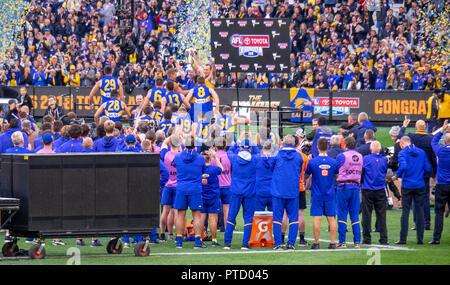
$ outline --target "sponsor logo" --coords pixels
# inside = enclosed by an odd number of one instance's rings
[[[286,43],[278,43],[279,48],[282,49],[286,49],[288,46],[288,44]]]
[[[333,98],[333,107],[344,107],[355,108],[359,108],[359,98],[342,98],[336,97],[338,98]],[[316,97],[315,100],[315,105],[319,107],[328,107],[329,105],[329,98],[323,97]]]
[[[222,22],[223,21],[212,21],[213,26],[217,27],[221,26]]]
[[[233,63],[228,63],[229,70],[231,70],[231,69],[236,67],[236,65],[231,64]]]
[[[256,63],[255,62],[254,66],[256,72],[259,68],[263,68],[261,67],[263,66]]]
[[[282,20],[278,20],[278,23],[281,28],[282,25],[286,25],[287,23],[287,22]]]
[[[275,62],[277,60],[277,58],[281,58],[281,56],[276,53],[275,53],[272,54]]]
[[[242,70],[246,71],[251,67],[247,64],[241,64],[240,67]]]
[[[401,100],[381,99],[377,99],[374,103],[374,110],[375,114],[380,115],[403,115],[407,114],[416,115],[425,115],[427,112],[427,104],[425,100]]]
[[[234,24],[234,22],[230,20],[227,19],[226,22],[228,28],[229,26]]]
[[[237,22],[240,27],[245,27],[247,25],[247,21],[241,21],[243,20]]]
[[[252,20],[252,24],[254,28],[256,26],[254,25],[258,25],[261,23],[256,20]]]
[[[227,37],[228,36],[228,32],[224,31],[220,32],[219,31],[219,35],[223,38]]]
[[[353,162],[358,162],[359,161],[359,157],[357,155],[353,155],[352,158]]]
[[[223,59],[226,60],[229,58],[230,54],[226,53],[218,55]]]
[[[288,68],[286,65],[282,64],[280,64],[280,70],[283,71],[283,70]]]
[[[214,44],[215,48],[220,47],[218,46],[222,46],[222,44],[216,41],[214,41]]]
[[[230,42],[232,46],[239,49],[239,56],[243,55],[245,57],[254,57],[263,56],[263,48],[270,48],[270,40],[268,35],[243,35],[235,34],[230,37]]]
[[[266,65],[266,69],[270,70],[268,71],[272,71],[277,67],[275,65]]]
[[[224,65],[222,64],[215,64],[216,69],[218,70],[222,70]]]
[[[278,33],[275,31],[271,31],[272,37],[275,38],[275,37],[280,35],[280,33]]]
[[[265,21],[263,22],[266,27],[273,27],[271,26],[275,23],[272,21]]]

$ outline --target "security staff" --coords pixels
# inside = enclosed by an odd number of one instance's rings
[[[339,174],[337,180],[337,190],[336,194],[338,223],[339,243],[338,248],[346,248],[347,215],[350,215],[350,217],[354,238],[355,249],[360,247],[361,235],[359,218],[360,202],[359,183],[360,185],[363,162],[363,156],[355,150],[356,142],[353,137],[347,137],[344,141],[346,151],[338,155],[336,159],[339,170]]]
[[[443,215],[445,208],[446,203],[450,205],[450,133],[446,133],[444,137],[444,142],[445,146],[440,146],[439,142],[444,133],[448,128],[448,120],[446,120],[441,131],[433,137],[432,144],[433,150],[436,155],[438,159],[437,170],[437,179],[435,199],[435,226],[433,235],[433,239],[429,244],[439,244],[443,227]]]
[[[423,206],[425,197],[424,196],[429,194],[425,189],[425,183],[423,177],[431,171],[431,167],[424,151],[412,144],[409,136],[405,136],[401,138],[400,143],[402,150],[399,154],[399,168],[392,179],[395,180],[399,177],[402,178],[402,208],[401,225],[400,240],[395,243],[398,244],[406,244],[407,241],[409,214],[413,200],[414,202],[414,211],[416,212],[417,244],[423,244],[424,224],[424,217]]]
[[[299,204],[298,200],[299,194],[299,184],[303,161],[302,155],[295,150],[295,138],[291,135],[287,135],[283,141],[283,146],[279,151],[273,162],[273,174],[271,192],[273,199],[273,230],[275,243],[274,250],[283,250],[281,227],[284,212],[285,210],[289,221],[289,235],[286,249],[294,249],[294,245],[297,237],[298,227]]]
[[[386,194],[385,189],[386,185],[385,178],[388,166],[387,164],[387,160],[381,153],[381,144],[377,141],[373,141],[370,146],[371,154],[363,157],[363,174],[361,190],[362,192],[362,216],[363,238],[363,244],[371,244],[371,224],[372,210],[375,210],[380,234],[380,244],[387,244],[388,242],[386,222]]]

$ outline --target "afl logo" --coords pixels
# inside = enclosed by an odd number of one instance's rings
[[[229,58],[230,54],[226,53],[222,54],[220,54],[220,57],[225,60],[227,60]]]
[[[223,38],[227,37],[228,36],[228,32],[224,31],[226,32],[219,32],[219,35]]]
[[[278,43],[279,48],[282,49],[286,49],[288,46],[288,44],[286,43]]]
[[[220,21],[212,21],[212,24],[216,27],[222,26],[221,25],[222,22]]]

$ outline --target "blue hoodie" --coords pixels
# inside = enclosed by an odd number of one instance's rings
[[[450,145],[442,146],[439,145],[440,138],[444,135],[440,132],[438,132],[433,139],[431,143],[433,150],[436,155],[438,159],[437,168],[437,184],[450,184]]]
[[[358,147],[361,145],[365,144],[364,135],[365,134],[366,130],[370,129],[374,131],[375,133],[377,130],[377,128],[369,121],[365,121],[359,126],[356,141],[356,147]]]
[[[57,149],[62,145],[67,142],[70,141],[70,138],[62,136],[61,137],[57,139],[55,137],[55,140],[53,144],[53,148],[56,149]]]
[[[426,156],[425,152],[421,149],[416,147],[415,145],[411,144],[399,152],[398,156],[399,168],[396,173],[396,176],[402,178],[402,187],[409,189],[417,189],[421,188],[425,186],[424,180],[424,176],[427,175],[431,172],[431,166]]]
[[[18,129],[8,129],[1,135],[0,136],[0,153],[5,153],[6,150],[13,147],[11,139],[12,134],[17,131],[21,131]],[[24,146],[26,146],[27,147],[29,143],[28,140],[28,136],[26,133],[22,132],[22,133],[24,140]]]
[[[274,161],[274,157],[268,155],[260,154],[255,156],[256,162],[256,182],[255,184],[256,196],[261,197],[272,197],[271,190],[272,184],[272,180],[273,172],[272,165]]]
[[[255,196],[256,169],[256,161],[255,157],[251,155],[250,149],[244,149],[240,150],[235,143],[228,151],[227,154],[231,164],[232,174],[231,184],[230,188],[232,193],[238,195],[242,195],[245,197],[251,197]]]
[[[193,149],[186,149],[175,156],[174,161],[174,165],[177,170],[177,183],[176,192],[185,195],[202,194],[202,175],[205,171],[206,166],[204,158]]]
[[[385,178],[388,166],[387,160],[383,155],[371,153],[372,154],[367,155],[363,157],[363,169],[364,173],[363,176],[361,189],[370,190],[379,190],[385,188]]]
[[[97,152],[115,152],[118,147],[121,141],[113,136],[104,136],[103,138],[99,139],[94,142],[94,151]],[[123,149],[126,149],[126,145],[125,148]],[[125,151],[127,150],[122,150]]]
[[[295,148],[291,146],[286,146],[281,148],[278,153],[274,160],[273,167],[272,190],[271,192],[273,197],[285,199],[293,199],[299,197],[299,184],[303,161],[301,154],[297,152]]]
[[[90,153],[94,152],[94,150],[90,148],[85,148],[83,147],[81,151],[83,153]]]
[[[83,146],[82,148],[83,139],[81,138],[79,139],[72,139],[68,141],[56,149],[56,153],[71,153],[82,152]]]

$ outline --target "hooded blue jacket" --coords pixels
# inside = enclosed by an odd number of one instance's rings
[[[272,197],[271,193],[272,181],[273,171],[272,166],[275,158],[269,155],[260,154],[255,156],[256,162],[256,181],[255,186],[256,196],[263,197]]]
[[[235,143],[228,151],[227,154],[231,164],[232,174],[231,184],[230,189],[232,193],[238,195],[242,195],[247,198],[255,196],[256,169],[256,161],[255,157],[251,155],[250,149],[244,149],[240,150]]]
[[[303,161],[301,154],[297,152],[295,148],[291,146],[287,146],[280,149],[277,156],[274,159],[273,167],[272,190],[271,192],[273,197],[285,199],[293,199],[299,197],[299,184]]]
[[[55,137],[55,140],[53,144],[53,148],[56,149],[57,149],[62,145],[67,142],[70,141],[70,138],[62,136],[61,137],[57,139]]]
[[[68,141],[56,149],[56,153],[69,153],[82,152],[83,146],[82,148],[83,139],[81,138],[79,139],[72,139]]]
[[[17,131],[21,131],[18,129],[8,129],[1,135],[0,136],[0,153],[5,153],[6,150],[13,147],[11,139],[12,134]],[[27,147],[29,143],[28,140],[28,136],[26,133],[22,132],[24,140],[24,146]]]
[[[375,133],[377,130],[377,128],[369,121],[365,121],[359,126],[356,141],[356,147],[358,147],[361,145],[365,144],[364,135],[365,134],[366,130],[370,129],[374,131]]]
[[[206,166],[205,161],[202,155],[198,154],[194,149],[186,149],[175,156],[174,161],[174,165],[177,170],[177,183],[176,192],[185,195],[202,194],[202,175],[205,171]]]
[[[425,186],[424,180],[424,176],[429,175],[431,171],[431,166],[426,156],[425,152],[421,149],[416,147],[415,145],[411,144],[400,151],[398,156],[399,168],[396,173],[396,176],[402,178],[402,187],[409,189],[417,189],[421,188]]]
[[[94,142],[94,151],[97,152],[115,152],[118,147],[121,141],[113,136],[104,136],[103,138],[99,139]]]
[[[387,160],[383,155],[371,153],[371,154],[367,155],[363,157],[363,170],[364,172],[362,180],[362,184],[361,189],[370,190],[377,190],[384,189],[386,184],[385,179],[386,174],[388,166]]]
[[[450,184],[450,145],[442,146],[439,145],[440,138],[444,135],[440,132],[438,132],[433,139],[431,143],[433,150],[436,155],[438,159],[437,168],[437,184]]]

